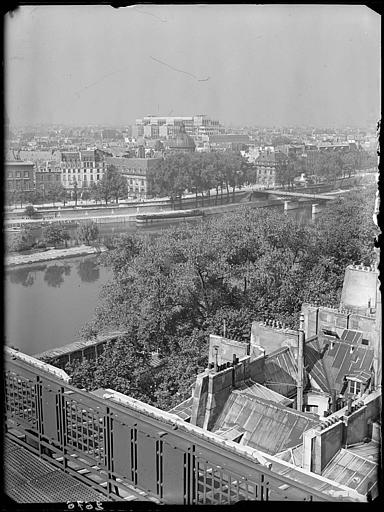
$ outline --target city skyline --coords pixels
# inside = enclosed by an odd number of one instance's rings
[[[11,124],[126,125],[145,115],[186,115],[204,113],[226,124],[269,126],[375,126],[380,116],[380,17],[365,6],[249,6],[193,6],[139,5],[116,10],[108,6],[23,6],[7,16],[5,36],[5,78],[6,110]]]

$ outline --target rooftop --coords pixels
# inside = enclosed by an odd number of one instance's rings
[[[298,445],[302,443],[303,432],[308,429],[317,426],[319,422],[315,415],[302,413],[271,401],[260,398],[243,391],[233,391],[214,425],[213,432],[217,432],[229,427],[236,427],[244,432],[240,444],[261,450],[269,454],[275,454]]]
[[[360,494],[366,494],[368,490],[376,494],[378,465],[374,461],[369,460],[350,450],[342,448],[324,470],[321,475],[355,490]]]
[[[374,351],[367,346],[361,344],[362,336],[358,336],[356,331],[345,330],[341,339],[334,338],[331,342],[326,336],[318,336],[310,339],[305,346],[305,364],[306,370],[323,391],[330,393],[334,390],[341,393],[344,383],[344,377],[348,375],[354,375],[359,376],[361,372],[365,372],[370,375],[374,354]]]

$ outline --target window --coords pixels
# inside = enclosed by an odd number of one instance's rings
[[[16,178],[20,178],[21,177],[21,173],[20,172],[16,172]]]
[[[8,172],[8,178],[13,178],[13,173],[12,172]]]
[[[311,405],[307,404],[309,405],[305,405],[305,412],[308,412],[317,414],[318,412],[318,406],[316,405]]]
[[[349,393],[352,394],[356,395],[360,393],[361,391],[361,383],[356,381],[349,381]]]
[[[29,173],[30,172],[26,171],[24,173],[24,178],[29,178]]]

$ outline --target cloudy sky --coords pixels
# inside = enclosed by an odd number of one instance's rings
[[[130,124],[138,117],[150,114],[173,115],[189,115],[205,113],[226,124],[247,125],[311,125],[315,126],[374,125],[380,114],[380,16],[363,6],[299,5],[206,5],[166,6],[149,4],[117,9],[107,6],[24,6],[6,17],[5,54],[6,108],[11,124],[55,123],[70,124]]]

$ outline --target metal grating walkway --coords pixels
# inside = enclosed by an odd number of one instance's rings
[[[19,503],[57,503],[76,500],[87,501],[105,501],[105,496],[89,487],[76,479],[51,465],[5,437],[4,448],[4,488],[6,496]]]

